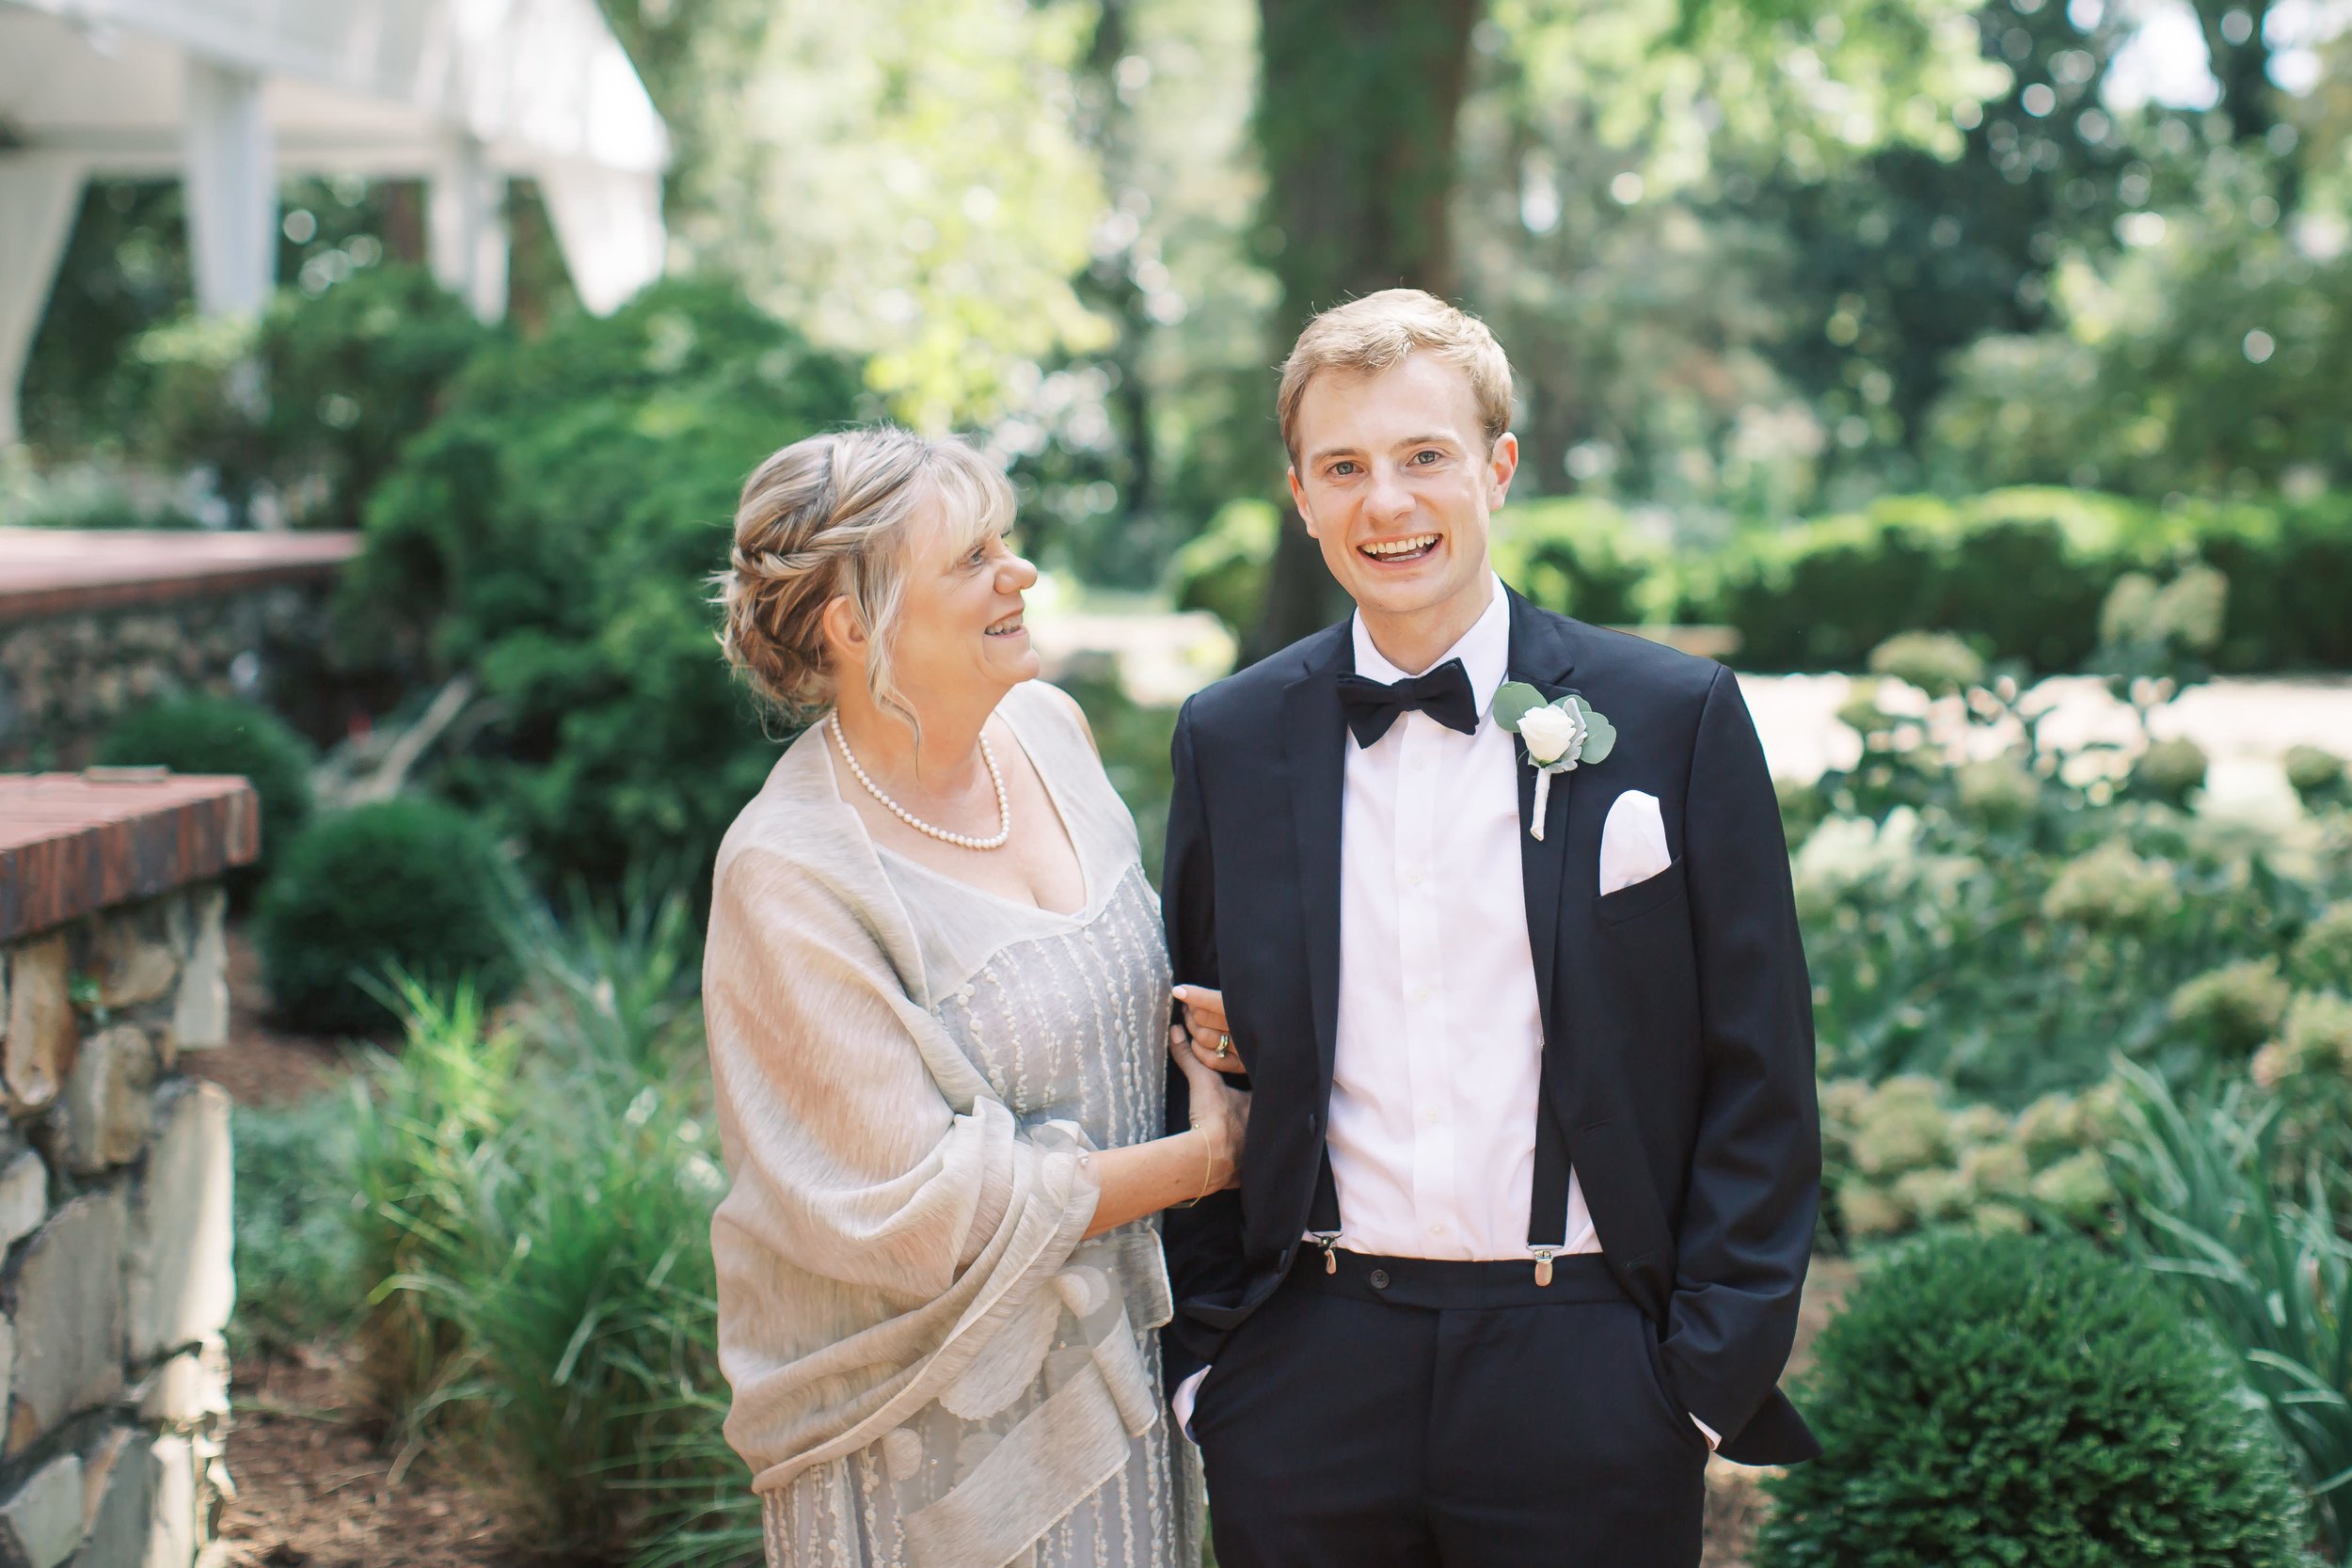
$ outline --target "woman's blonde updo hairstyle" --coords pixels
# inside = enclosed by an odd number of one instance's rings
[[[783,448],[759,465],[743,486],[736,519],[729,569],[714,578],[723,619],[719,640],[726,659],[759,694],[796,721],[812,719],[836,701],[821,629],[821,614],[832,598],[847,594],[869,640],[868,687],[877,704],[913,721],[914,715],[891,680],[890,645],[901,601],[909,534],[926,499],[936,497],[948,530],[961,534],[958,554],[1008,529],[1016,506],[1010,483],[996,467],[960,438],[930,438],[898,427],[882,426],[812,436]]]

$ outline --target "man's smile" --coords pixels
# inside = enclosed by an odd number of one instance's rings
[[[1422,533],[1392,539],[1369,542],[1358,546],[1359,553],[1375,561],[1386,563],[1422,560],[1434,551],[1441,536],[1436,533]]]

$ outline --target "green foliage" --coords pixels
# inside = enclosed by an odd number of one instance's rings
[[[500,917],[508,875],[505,858],[490,834],[469,814],[429,799],[403,798],[357,807],[321,820],[290,846],[264,890],[257,910],[256,931],[265,979],[278,1013],[295,1026],[319,1031],[372,1032],[389,1022],[385,1008],[373,993],[386,973],[397,969],[437,986],[476,976],[495,995],[501,983]]]
[[[1255,624],[1284,516],[1270,501],[1248,498],[1226,503],[1203,531],[1175,553],[1169,573],[1177,610],[1209,610],[1238,640]]]
[[[1950,696],[1985,684],[1986,669],[1983,659],[1962,639],[1950,633],[1915,631],[1899,633],[1871,650],[1867,662],[1870,673],[1901,680],[1933,697]]]
[[[2344,759],[2335,752],[2306,744],[2290,748],[2283,758],[2288,783],[2307,806],[2345,803],[2347,797],[2347,769]]]
[[[230,1327],[231,1357],[282,1352],[345,1329],[365,1286],[360,1281],[352,1211],[343,1200],[354,1192],[356,1147],[349,1097],[328,1091],[285,1106],[238,1106],[232,1114],[235,1309]]]
[[[392,466],[402,446],[433,420],[451,383],[477,352],[500,338],[421,268],[389,266],[363,269],[319,292],[281,289],[257,321],[188,316],[148,332],[137,347],[151,374],[143,427],[150,455],[169,464],[204,467],[231,506],[242,511],[267,490],[297,525],[356,529],[365,499]]]
[[[2167,513],[2110,495],[2020,488],[1953,500],[1919,496],[1884,498],[1853,514],[1774,528],[1758,522],[1722,543],[1670,548],[1613,503],[1588,499],[1518,501],[1495,515],[1491,549],[1500,575],[1540,605],[1604,625],[1680,621],[1724,624],[1740,634],[1739,665],[1763,671],[1863,670],[1881,650],[1912,664],[1931,651],[1951,667],[1930,689],[1981,682],[1983,660],[2018,664],[2034,673],[2164,673],[2182,680],[2208,673],[2352,667],[2352,626],[2324,585],[2352,579],[2352,501],[2191,504]],[[1236,502],[1178,556],[1172,575],[1181,606],[1212,609],[1230,626],[1248,625],[1263,592],[1279,516],[1268,502]]]
[[[1623,511],[1608,502],[1570,499],[1526,501],[1496,514],[1490,548],[1498,572],[1535,602],[1597,625],[1640,625],[1673,619],[1672,579],[1665,570],[1668,551],[1656,539],[1640,531]]]
[[[2114,1126],[2113,1094],[2104,1086],[2082,1096],[2047,1094],[2013,1117],[1988,1104],[1955,1106],[1942,1085],[1931,1077],[1902,1074],[1875,1085],[1849,1078],[1820,1085],[1826,1227],[1831,1237],[1851,1247],[1945,1224],[1964,1223],[1984,1230],[2096,1228],[2105,1219],[2113,1197],[2096,1152]]]
[[[717,1367],[709,1217],[724,1183],[707,1115],[689,903],[641,879],[616,910],[580,905],[564,924],[538,910],[518,923],[521,1005],[494,1026],[465,990],[444,998],[406,986],[407,1039],[400,1054],[374,1057],[358,1120],[362,1256],[373,1291],[368,1364],[377,1396],[411,1444],[453,1443],[523,1541],[564,1560],[633,1555],[644,1561],[707,1561],[717,1544],[744,1545],[749,1478],[718,1435],[727,1399]]]
[[[2343,1205],[2352,1187],[2340,1141],[2328,1160],[2284,1174],[2281,1105],[2249,1101],[2241,1086],[2204,1102],[2176,1099],[2158,1078],[2132,1071],[2124,1109],[2130,1131],[2111,1153],[2133,1253],[2155,1273],[2169,1277],[2215,1332],[2284,1437],[2302,1483],[2315,1495],[2317,1522],[2330,1560],[2352,1561],[2352,1248],[2342,1230]]]
[[[2174,991],[2167,1006],[2169,1022],[2186,1031],[2217,1058],[2243,1058],[2271,1038],[2284,1020],[2292,995],[2291,987],[2280,976],[2277,958],[2268,956],[2227,964],[2189,980]]]
[[[2046,1568],[2291,1568],[2301,1561],[2302,1509],[2269,1429],[2238,1394],[2235,1371],[2152,1279],[2080,1243],[2015,1236],[1953,1236],[1914,1244],[1869,1272],[1818,1343],[1819,1365],[1801,1395],[1825,1454],[1766,1482],[1773,1505],[1754,1548],[1757,1568],[1905,1568],[1917,1563]]]
[[[351,641],[389,652],[422,678],[471,670],[494,716],[437,774],[437,786],[518,839],[546,879],[613,879],[633,861],[701,864],[773,760],[750,703],[729,679],[714,644],[705,579],[724,563],[741,479],[774,448],[856,415],[862,407],[855,367],[825,355],[719,283],[660,284],[608,319],[572,319],[532,343],[506,343],[476,359],[453,393],[448,412],[409,447],[369,509],[366,552],[345,578],[341,615]]]
[[[2352,904],[2352,856],[2308,852],[2297,837],[2210,817],[2122,788],[2144,736],[2059,751],[2042,741],[2040,702],[2002,674],[1935,699],[1917,688],[1863,687],[1842,715],[1864,737],[1861,759],[1811,786],[1813,823],[1792,849],[1792,875],[1812,978],[1823,1072],[1870,1083],[1921,1073],[1973,1100],[2018,1110],[2046,1092],[2078,1092],[2105,1079],[2116,1053],[2185,1083],[2217,1066],[2238,1070],[2282,1028],[2292,990],[2333,988],[2352,966],[2352,924],[2329,911]],[[1963,671],[1943,659],[1904,659],[1911,673],[1940,682]],[[2340,811],[2324,807],[2317,823],[2324,834],[2352,828]],[[1917,1216],[1901,1212],[1878,1228],[1904,1228]]]
[[[125,714],[99,739],[94,759],[103,765],[161,765],[180,773],[242,775],[251,783],[260,800],[263,859],[249,872],[233,873],[230,883],[241,898],[249,895],[265,867],[277,863],[309,822],[312,806],[311,771],[316,756],[310,744],[267,709],[232,698],[196,694],[164,699]]]
[[[1936,412],[1931,464],[1966,483],[2065,483],[2103,486],[2155,500],[2171,494],[2222,497],[2273,489],[2314,491],[2352,482],[2352,436],[2347,434],[2339,368],[2352,346],[2352,249],[2298,243],[2295,226],[2280,222],[2276,180],[2260,158],[2217,151],[2184,176],[2185,190],[2164,210],[2125,220],[2142,241],[2108,257],[2074,259],[2057,271],[2057,329],[2027,338],[1987,336],[1955,359],[1955,388]],[[2342,194],[2319,205],[2321,224],[2341,220]]]

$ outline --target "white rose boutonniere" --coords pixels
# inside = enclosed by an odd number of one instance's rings
[[[1551,775],[1605,759],[1613,748],[1616,733],[1613,724],[1581,697],[1573,693],[1549,702],[1538,689],[1523,683],[1508,682],[1498,689],[1490,709],[1497,724],[1519,736],[1537,773],[1530,834],[1542,840]]]

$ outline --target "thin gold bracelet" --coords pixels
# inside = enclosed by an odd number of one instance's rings
[[[1204,1145],[1204,1165],[1202,1189],[1195,1197],[1175,1203],[1171,1207],[1181,1209],[1192,1208],[1211,1195],[1209,1182],[1214,1171],[1214,1148],[1203,1133]]]

